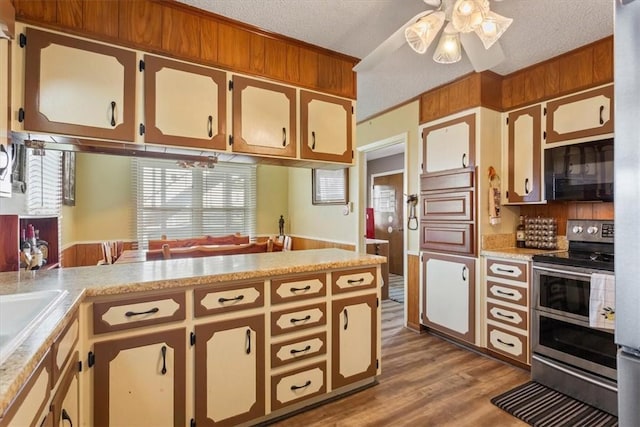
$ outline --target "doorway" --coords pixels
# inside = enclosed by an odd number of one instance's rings
[[[371,208],[373,206],[375,238],[388,241],[389,247],[388,265],[390,274],[404,276],[403,259],[403,247],[404,249],[403,226],[403,175],[402,171],[399,173],[393,172],[389,174],[377,175],[372,175],[371,202]]]

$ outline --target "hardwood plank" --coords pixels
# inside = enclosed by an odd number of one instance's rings
[[[56,21],[57,9],[55,0],[14,0],[14,4],[16,20],[20,18],[32,19],[43,22],[50,23],[55,23]]]
[[[587,48],[577,50],[570,54],[564,55],[560,58],[559,71],[559,88],[561,93],[567,93],[590,86],[593,81],[593,50],[591,46]]]
[[[608,37],[595,44],[593,48],[593,80],[594,84],[602,84],[614,81],[613,80],[613,37]]]
[[[162,44],[162,10],[160,5],[147,1],[126,0],[128,1],[120,1],[118,32],[119,39],[125,41],[155,49],[160,49]]]
[[[614,220],[614,202],[607,202],[605,203],[593,203],[593,219],[609,219]]]
[[[194,58],[198,58],[200,51],[200,20],[197,15],[176,9],[165,7],[162,14],[162,50],[169,51],[187,57]]]
[[[316,87],[318,82],[318,53],[306,48],[300,48],[299,53],[299,66],[300,72],[299,83],[308,87]]]
[[[265,38],[258,36],[260,35],[252,34],[250,36],[250,61],[249,66],[251,71],[260,74],[265,74]]]
[[[238,70],[249,70],[250,54],[250,33],[243,29],[234,27],[228,24],[218,23],[218,59],[220,63]]]
[[[286,68],[287,64],[286,57],[287,50],[286,52],[287,45],[282,41],[271,39],[267,39],[264,43],[264,68],[267,75],[272,76],[278,79],[283,79],[286,73]]]
[[[559,60],[555,60],[549,62],[545,64],[545,74],[544,93],[546,98],[551,98],[557,96],[559,93]]]
[[[275,426],[386,426],[395,425],[436,426],[522,426],[526,425],[490,403],[490,398],[529,380],[529,372],[494,359],[471,352],[431,334],[416,334],[403,327],[403,305],[388,300],[382,302],[382,372],[377,385],[354,394],[278,422]]]
[[[285,80],[292,82],[298,82],[300,78],[300,70],[299,66],[300,56],[300,47],[288,44],[286,48],[286,63]]]
[[[83,11],[83,29],[88,32],[113,38],[118,37],[119,29],[119,8],[120,2],[116,2],[107,0],[85,0]]]
[[[57,23],[67,27],[76,28],[82,27],[83,11],[82,0],[66,0],[66,1],[57,1]]]
[[[419,308],[419,274],[420,256],[407,254],[407,267],[408,271],[407,276],[407,327],[413,330],[420,331]]]
[[[217,62],[218,58],[218,52],[217,48],[218,42],[218,24],[216,21],[200,17],[200,24],[201,37],[200,50],[200,56],[204,61],[211,62]]]

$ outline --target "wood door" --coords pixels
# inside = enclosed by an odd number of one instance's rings
[[[389,256],[388,261],[390,274],[404,275],[403,266],[403,258],[404,240],[403,233],[404,229],[403,206],[403,173],[374,177],[372,190],[373,200],[375,232],[375,239],[389,240]]]

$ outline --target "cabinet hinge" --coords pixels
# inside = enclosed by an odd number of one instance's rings
[[[95,355],[94,353],[90,351],[88,354],[88,358],[87,363],[88,363],[88,367],[91,367],[95,365]]]
[[[543,139],[545,139],[546,141],[547,136],[547,132],[545,131],[543,131]]]
[[[376,369],[379,369],[379,359],[376,359]]]
[[[376,298],[376,307],[379,307],[379,298]]]
[[[19,36],[19,45],[22,49],[23,48],[25,47],[27,43],[27,39],[25,34],[23,33],[22,32]]]
[[[351,157],[353,160],[354,156],[354,152],[352,149]]]
[[[141,72],[145,70],[145,62],[143,60],[139,60],[139,71]]]
[[[354,108],[355,107],[351,106],[351,111],[353,115],[354,113]]]
[[[141,136],[145,134],[146,129],[144,124],[142,123],[140,123],[139,126],[139,133]]]
[[[82,361],[78,361],[78,372],[82,372]]]
[[[421,133],[421,139],[424,139],[424,130],[422,130]]]
[[[509,123],[509,117],[506,117],[506,125],[510,124]]]
[[[230,91],[233,90],[234,86],[233,80],[229,80],[228,88]]]
[[[506,191],[505,196],[508,201],[509,198],[509,193],[510,192]]]
[[[190,421],[190,427],[196,427],[196,424],[195,419],[192,418]]]
[[[190,345],[193,346],[195,345],[196,341],[196,337],[195,332],[191,332],[190,335]]]
[[[421,172],[424,172],[424,165],[425,164],[421,163],[420,168],[421,168]]]
[[[232,135],[229,135],[229,144],[230,146],[233,145],[234,139]]]
[[[546,116],[547,114],[547,109],[545,106],[543,109],[543,115]]]
[[[25,117],[25,112],[23,108],[19,108],[18,113],[18,121],[22,123],[24,121]]]

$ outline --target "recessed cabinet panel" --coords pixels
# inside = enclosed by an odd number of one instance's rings
[[[301,157],[307,159],[342,162],[347,163],[352,163],[352,106],[351,101],[305,91],[300,92],[301,136],[302,140],[301,151]]]
[[[135,52],[40,31],[28,27],[25,72],[25,98],[24,102],[25,116],[25,130],[134,141],[134,124],[135,74],[136,57]]]
[[[294,88],[286,87],[260,81],[234,76],[233,97],[233,151],[254,154],[265,154],[286,157],[295,157],[297,152],[296,147],[296,92]]]
[[[425,128],[423,131],[424,149],[424,173],[430,173],[453,169],[465,168],[475,164],[475,114],[472,114],[437,125]]]
[[[226,146],[226,77],[225,72],[145,55],[145,109],[147,130],[145,138],[146,142],[224,150]]]

